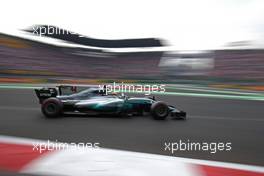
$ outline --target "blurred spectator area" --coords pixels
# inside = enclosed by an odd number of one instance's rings
[[[245,50],[217,50],[214,52],[215,56],[215,68],[210,75],[220,77],[227,77],[241,79],[253,79],[260,80],[264,81],[264,50],[262,49],[252,49],[248,50],[244,49]]]
[[[191,57],[184,57],[178,54],[174,55],[162,52],[133,52],[121,53],[109,52],[102,50],[62,47],[45,44],[11,36],[0,34],[0,75],[10,75],[62,77],[70,77],[96,79],[162,79],[173,76],[182,75],[188,76],[191,73],[213,78],[251,79],[263,81],[264,75],[264,49],[222,50],[209,51],[210,55],[206,56],[202,56],[198,54],[193,53]],[[164,65],[164,56],[172,59],[172,63],[168,62]],[[199,68],[199,72],[194,72],[195,68]],[[184,61],[179,64],[179,58]],[[208,60],[198,60],[206,58]]]
[[[198,51],[195,52],[185,51],[164,54],[159,65],[162,70],[164,74],[170,77],[185,76],[204,76],[212,78],[218,78],[239,79],[241,80],[246,79],[263,80],[264,76],[264,49],[239,49],[233,50],[227,49],[229,50]]]
[[[107,52],[100,50],[93,50],[78,48],[65,48],[31,41],[3,35],[0,35],[0,74],[38,75],[74,77],[91,78],[134,78],[136,79],[144,77],[154,77],[160,75],[158,65],[162,52],[146,52],[124,53],[117,53]]]

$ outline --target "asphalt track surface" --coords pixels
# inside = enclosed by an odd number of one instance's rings
[[[156,96],[157,98],[186,111],[188,116],[186,121],[173,119],[169,118],[164,121],[157,121],[148,116],[140,117],[87,117],[69,116],[56,119],[47,119],[43,117],[37,100],[32,89],[0,89],[0,135],[16,136],[30,138],[64,142],[80,142],[84,143],[95,142],[99,142],[101,147],[141,152],[201,159],[240,163],[264,166],[264,105],[264,101],[219,99],[200,97],[192,97],[165,95]],[[175,151],[173,154],[164,150],[165,146],[164,142],[180,142],[178,140],[196,142],[232,142],[232,151],[217,151],[214,155],[207,151]]]

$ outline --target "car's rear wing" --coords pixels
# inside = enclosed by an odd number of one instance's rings
[[[52,97],[56,97],[58,94],[58,90],[55,88],[43,88],[39,89],[35,89],[35,92],[39,100],[40,105],[45,99]]]
[[[38,89],[35,89],[35,92],[39,100],[40,104],[46,99],[52,97],[56,97],[58,95],[65,95],[72,94],[77,92],[77,87],[75,86],[63,85],[59,85],[61,86],[58,86],[54,88],[50,88],[46,87]]]

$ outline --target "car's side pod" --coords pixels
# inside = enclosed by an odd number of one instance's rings
[[[40,89],[35,89],[35,92],[39,100],[39,102],[41,105],[43,101],[48,98],[52,97],[56,97],[58,94],[58,92],[56,88],[42,88]]]

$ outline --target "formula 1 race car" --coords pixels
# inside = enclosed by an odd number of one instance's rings
[[[151,114],[154,119],[160,120],[164,120],[169,115],[176,118],[185,119],[186,117],[186,112],[178,110],[173,106],[168,105],[165,103],[160,101],[156,101],[154,97],[130,97],[123,95],[118,96],[117,94],[106,94],[104,90],[97,88],[89,88],[79,92],[77,92],[75,86],[59,86],[55,88],[47,88],[35,89],[35,92],[38,98],[41,105],[41,109],[43,114],[47,117],[52,118],[58,117],[65,113],[77,113],[91,115],[122,115],[120,116],[127,115],[131,116],[136,115],[143,115],[146,113]],[[67,95],[62,93],[62,89],[66,89],[64,88],[68,88],[73,92]]]

